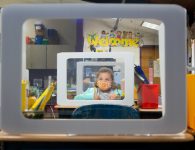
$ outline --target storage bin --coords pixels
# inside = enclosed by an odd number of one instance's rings
[[[59,44],[59,38],[58,31],[55,29],[47,29],[47,33],[49,44]]]
[[[42,44],[43,42],[43,37],[41,36],[36,35],[35,40],[35,44]]]
[[[159,91],[160,87],[159,84],[141,84],[138,89],[138,103],[140,107],[140,108],[147,109],[154,109],[158,108],[158,103]]]

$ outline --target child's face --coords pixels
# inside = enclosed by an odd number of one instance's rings
[[[97,79],[97,86],[98,86],[100,90],[105,91],[110,89],[112,84],[112,79],[110,74],[106,72],[104,73],[100,73]]]

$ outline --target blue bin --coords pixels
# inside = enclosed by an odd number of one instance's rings
[[[35,35],[35,44],[42,44],[43,42],[43,36],[41,36],[37,35],[36,37]]]

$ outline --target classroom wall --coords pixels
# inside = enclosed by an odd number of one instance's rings
[[[88,19],[84,19],[83,24],[84,29],[83,30],[84,42],[84,46],[83,51],[89,52],[90,50],[89,45],[86,38],[89,33],[93,33],[95,32],[99,34],[100,35],[102,30],[109,31],[113,28],[115,21],[115,20],[110,19],[110,21],[112,25],[109,24],[108,21],[105,21],[101,19],[92,19],[94,20]],[[121,52],[119,51],[128,52],[133,52],[135,55],[135,64],[139,65],[140,63],[140,48],[138,47],[112,47],[112,51],[115,52]],[[144,35],[143,39],[144,43],[144,45],[158,45],[158,38],[156,35],[152,34],[142,31],[141,31]],[[123,25],[119,22],[118,29],[118,30],[123,31],[130,31],[135,32],[137,31],[136,27],[128,28]],[[105,49],[107,48],[108,50],[108,47],[105,47]]]
[[[59,39],[61,45],[66,45],[71,49],[75,49],[76,41],[76,20],[68,20],[62,19],[48,20],[28,19],[23,25],[23,34],[22,32],[23,37],[22,54],[22,79],[24,79],[28,80],[29,78],[29,72],[26,68],[26,48],[25,37],[28,36],[31,38],[35,38],[35,29],[34,25],[37,23],[42,23],[46,28],[47,29],[55,29],[58,31]]]

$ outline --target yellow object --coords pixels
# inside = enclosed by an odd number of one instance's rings
[[[36,97],[35,96],[32,96],[28,97],[28,109],[30,109],[32,107],[36,100]]]
[[[51,83],[49,86],[41,95],[36,101],[30,109],[32,111],[44,111],[44,109],[48,101],[49,101],[53,91],[55,87],[55,83]]]
[[[27,96],[26,92],[27,94],[26,88],[28,81],[24,80],[22,80],[21,90],[22,104],[22,111],[23,113],[26,109],[28,110],[30,109],[32,111],[44,111],[44,109],[48,101],[49,101],[56,84],[55,83],[51,83],[47,89],[45,89],[45,90],[37,100],[35,97],[29,97],[28,100],[28,106],[27,103]]]
[[[27,95],[26,86],[28,82],[26,80],[22,80],[21,86],[21,90],[22,104],[22,113],[26,108],[26,101]]]
[[[96,48],[96,52],[105,52],[105,50],[97,49]]]
[[[187,77],[187,101],[188,105],[187,103],[188,109],[187,109],[188,111],[188,127],[194,129],[195,131],[195,75],[193,74],[188,74]]]
[[[138,94],[137,89],[134,85],[134,100],[138,100]]]
[[[88,34],[87,39],[89,45],[94,45],[96,48],[96,46],[107,47],[110,45],[113,46],[130,47],[138,47],[139,45],[138,46],[138,42],[140,39],[138,38],[130,39],[126,39],[122,38],[122,39],[116,37],[114,38],[105,37],[107,38],[100,38],[97,34],[96,36],[92,38],[90,34],[89,36]]]
[[[28,82],[27,80],[22,80],[21,90],[22,104],[22,111],[23,113],[26,109],[27,110],[32,107],[32,106],[35,102],[36,101],[36,97],[34,96],[30,96],[29,98],[27,94],[27,89],[26,89]],[[27,102],[27,97],[28,97],[28,100]]]

